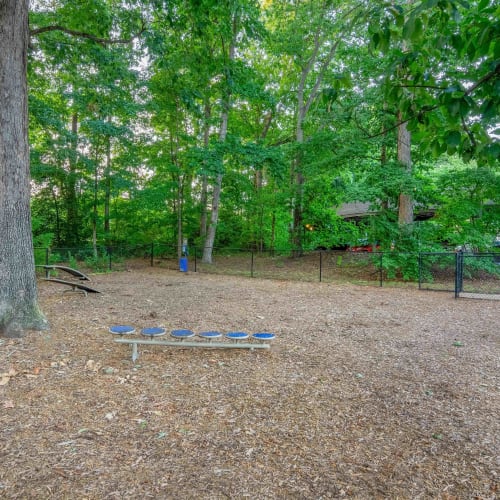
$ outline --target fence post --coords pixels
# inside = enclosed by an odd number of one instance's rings
[[[152,268],[154,264],[154,242],[151,243],[150,256],[150,264]]]
[[[254,252],[252,249],[251,254],[251,276],[253,279],[254,275]]]
[[[422,252],[419,252],[418,257],[418,289],[421,290],[422,280]]]
[[[110,272],[112,269],[112,247],[108,247],[108,254],[109,262],[108,267]]]
[[[195,245],[194,250],[194,272],[197,272],[197,248]]]
[[[322,282],[322,257],[323,253],[320,249],[319,257],[320,255],[319,264],[319,282]]]
[[[380,287],[383,287],[383,252],[380,252],[379,272],[379,277]]]
[[[45,266],[48,266],[49,264],[49,247],[46,247],[45,250]],[[50,272],[48,267],[45,267],[45,277],[47,280],[50,276]]]
[[[459,298],[460,293],[463,287],[463,251],[457,251],[455,255],[456,255],[455,260],[455,299]]]

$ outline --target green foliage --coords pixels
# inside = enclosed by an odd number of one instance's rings
[[[484,278],[488,277],[496,279],[500,279],[500,267],[493,257],[484,257],[478,258],[464,255],[463,276],[465,279]]]
[[[86,258],[85,261],[86,266],[93,270],[95,272],[105,272],[109,271],[110,260],[110,256],[106,253],[96,256],[95,255]],[[113,262],[117,263],[119,259],[115,258],[114,257]]]
[[[385,271],[387,278],[391,280],[400,279],[407,281],[418,281],[419,277],[419,265],[417,255],[413,254],[408,254],[397,252],[389,253],[383,255],[382,259],[377,259],[377,256],[374,256],[374,263],[377,264],[381,262],[382,269]]]
[[[453,169],[443,173],[437,178],[437,188],[440,194],[439,198],[440,204],[436,219],[440,227],[444,239],[454,246],[468,244],[479,250],[488,248],[499,229],[500,211],[500,173],[486,167],[467,167],[469,168]]]
[[[301,208],[300,230],[304,249],[329,248],[366,239],[403,253],[448,248],[466,244],[485,250],[500,230],[499,169],[499,7],[492,1],[420,0],[412,3],[390,2],[251,1],[121,2],[60,0],[34,5],[30,17],[31,30],[55,24],[68,29],[48,31],[31,38],[29,57],[31,171],[34,184],[32,200],[33,230],[36,246],[88,246],[95,232],[99,245],[126,243],[134,246],[159,240],[177,249],[179,234],[201,245],[200,220],[205,207],[210,214],[213,187],[220,173],[223,179],[216,245],[258,249],[291,249],[292,211]],[[402,231],[396,220],[399,194],[410,194],[420,208],[436,210],[435,218]],[[412,172],[396,162],[396,109],[400,109],[412,135]],[[355,224],[337,217],[337,208],[345,201],[366,201],[377,214]],[[413,262],[392,253],[384,265],[390,274],[415,279]],[[130,44],[95,43],[91,37],[125,38],[138,33],[147,19],[146,30]],[[224,113],[228,113],[228,133],[221,142],[220,127]],[[238,49],[231,60],[228,50],[236,28]],[[90,35],[74,37],[69,29]],[[457,157],[470,162],[466,167]],[[455,155],[444,162],[443,155]]]
[[[33,239],[33,243],[34,247],[38,247],[47,248],[51,246],[54,237],[54,233],[46,232],[46,228],[44,225],[44,220],[36,217],[32,217]]]
[[[500,154],[498,139],[491,132],[497,125],[500,106],[500,49],[498,41],[500,32],[499,16],[500,9],[494,1],[463,2],[452,0],[434,1],[423,0],[403,7],[388,6],[373,17],[370,27],[372,42],[392,64],[385,83],[387,101],[398,105],[403,111],[403,116],[420,147],[436,155],[458,153],[466,161],[475,158],[482,164],[498,165]]]

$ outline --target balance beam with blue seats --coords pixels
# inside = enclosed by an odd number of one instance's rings
[[[138,357],[138,345],[152,345],[172,347],[191,348],[206,348],[211,349],[216,348],[261,349],[269,349],[271,341],[275,339],[275,334],[267,332],[261,332],[250,335],[245,332],[229,332],[224,335],[220,332],[216,331],[202,331],[197,334],[189,329],[176,329],[171,331],[170,336],[175,340],[156,339],[166,334],[166,329],[160,327],[144,328],[140,331],[141,337],[131,337],[135,332],[135,328],[128,325],[117,325],[109,328],[109,332],[117,337],[114,342],[128,344],[132,346],[132,361],[135,362]],[[241,341],[251,339],[251,341],[243,342]]]

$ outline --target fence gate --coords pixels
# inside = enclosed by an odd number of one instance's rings
[[[457,252],[455,259],[455,297],[481,298],[494,299],[500,300],[500,255],[492,253],[471,253]]]

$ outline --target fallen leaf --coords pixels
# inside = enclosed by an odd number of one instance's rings
[[[10,369],[8,372],[0,373],[0,386],[6,385],[10,380],[10,378],[11,378],[18,374],[17,373],[14,369]]]
[[[89,359],[86,363],[85,368],[86,370],[96,372],[100,369],[100,363],[95,361],[91,359]]]
[[[15,406],[13,401],[11,400],[5,400],[3,404],[3,408],[8,409],[14,408]]]

